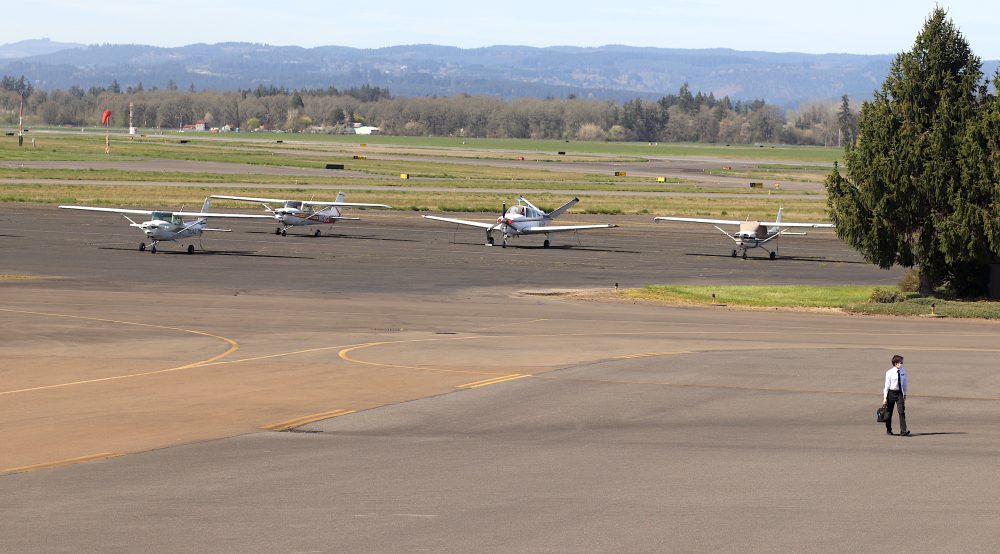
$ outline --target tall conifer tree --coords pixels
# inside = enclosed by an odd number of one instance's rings
[[[948,284],[961,296],[975,296],[985,292],[989,275],[989,262],[998,249],[984,238],[998,195],[984,171],[988,157],[985,128],[981,126],[982,106],[987,99],[980,61],[940,6],[931,13],[910,51],[898,54],[882,87],[860,110],[857,139],[845,149],[846,177],[835,168],[826,181],[830,214],[839,236],[858,250],[869,261],[887,269],[895,265],[920,268],[921,292],[928,295],[937,285]]]

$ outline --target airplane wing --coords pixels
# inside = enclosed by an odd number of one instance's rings
[[[242,201],[264,203],[284,203],[288,201],[284,199],[276,199],[264,198],[218,195],[211,195],[210,198],[216,198],[221,199]]]
[[[518,231],[521,234],[534,234],[558,232],[564,232],[597,229],[601,229],[619,227],[615,224],[597,224],[593,225],[574,225],[552,226],[538,226],[522,228]]]
[[[309,205],[316,206],[345,207],[361,207],[382,208],[391,209],[391,206],[383,204],[367,203],[333,202],[302,201],[303,206]]]
[[[271,215],[232,214],[222,213],[194,212],[187,212],[164,210],[155,210],[159,212],[163,212],[186,217],[206,217],[229,218],[241,219],[246,218],[257,218],[274,219]],[[124,214],[145,215],[151,215],[155,212],[152,210],[146,210],[114,208],[83,206],[67,205],[60,205],[59,208]]]
[[[66,209],[70,209],[92,211],[107,212],[123,214],[146,215],[151,215],[154,211],[148,210],[126,209],[116,208],[94,207],[86,206],[64,205],[60,205],[59,208]]]
[[[735,220],[707,219],[701,218],[677,217],[655,217],[653,221],[669,221],[688,222],[699,223],[714,224],[739,225],[743,221]]]
[[[782,222],[762,222],[759,224],[769,227],[794,227],[803,228],[801,227],[810,228],[833,228],[836,226],[831,223],[799,223],[780,221]]]
[[[274,219],[272,215],[241,214],[210,212],[185,212],[175,211],[169,213],[185,217],[192,217],[205,218],[209,217],[218,218],[241,219]]]
[[[495,227],[496,223],[485,223],[481,222],[458,219],[435,216],[422,215],[423,218],[464,225],[477,227],[485,229],[491,229]]]

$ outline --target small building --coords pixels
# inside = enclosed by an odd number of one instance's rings
[[[187,131],[189,130],[194,131],[206,131],[206,124],[203,119],[197,121],[193,124],[186,124],[182,125],[182,130]]]
[[[380,134],[380,128],[372,126],[367,126],[358,125],[354,126],[355,135],[373,135]]]

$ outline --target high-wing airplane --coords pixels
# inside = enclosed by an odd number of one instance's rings
[[[339,220],[357,220],[361,218],[342,216],[341,207],[392,208],[386,204],[352,203],[344,202],[345,194],[340,191],[335,201],[329,202],[291,200],[218,195],[211,196],[211,198],[261,203],[281,225],[274,232],[283,236],[287,236],[287,229],[293,226],[322,225],[327,224],[332,225]],[[313,234],[318,237],[322,234],[318,228]],[[283,204],[278,208],[272,208],[269,204]]]
[[[784,235],[802,235],[806,233],[794,233],[787,230],[793,228],[833,228],[834,224],[826,223],[798,223],[782,221],[783,208],[779,208],[776,220],[772,222],[749,221],[710,219],[679,217],[655,217],[653,221],[673,221],[711,224],[718,230],[735,242],[737,246],[732,252],[732,257],[736,257],[740,251],[743,259],[747,259],[747,250],[751,248],[761,248],[769,253],[769,258],[773,260],[777,257],[777,241],[774,250],[769,250],[765,244]],[[734,232],[727,231],[719,227],[719,225],[739,225],[738,230]]]
[[[117,213],[122,215],[129,222],[131,227],[138,227],[150,240],[149,248],[154,255],[157,251],[156,245],[162,241],[179,241],[195,237],[201,237],[202,233],[208,231],[227,232],[231,229],[211,228],[207,226],[207,217],[238,219],[244,219],[271,218],[267,215],[233,214],[209,213],[210,197],[206,199],[200,212],[168,211],[158,211],[67,205],[61,205],[60,208],[67,209]],[[129,215],[148,215],[151,219],[139,223],[129,217]],[[194,245],[190,243],[187,247],[187,253],[191,255],[194,251]],[[147,244],[143,242],[139,244],[139,251],[146,250]],[[194,221],[184,221],[183,217],[196,217]]]
[[[547,213],[533,205],[522,196],[518,196],[518,204],[507,210],[504,204],[503,213],[494,223],[488,223],[435,216],[423,215],[424,218],[463,225],[478,227],[486,230],[486,245],[491,247],[494,243],[493,231],[498,231],[502,232],[502,246],[506,249],[508,238],[533,234],[545,234],[544,247],[549,248],[553,233],[618,227],[614,224],[578,225],[555,226],[550,223],[572,206],[579,202],[579,198],[575,198],[551,212]]]

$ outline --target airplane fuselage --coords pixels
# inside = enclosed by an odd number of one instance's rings
[[[150,239],[154,241],[176,241],[202,235],[204,223],[200,222],[185,223],[181,220],[179,224],[175,221],[170,221],[159,219],[154,219],[138,224],[145,235]]]
[[[274,214],[276,219],[286,226],[330,225],[336,223],[337,219],[341,217],[341,213],[339,209],[333,208],[317,212],[312,212],[283,208],[279,208]]]

